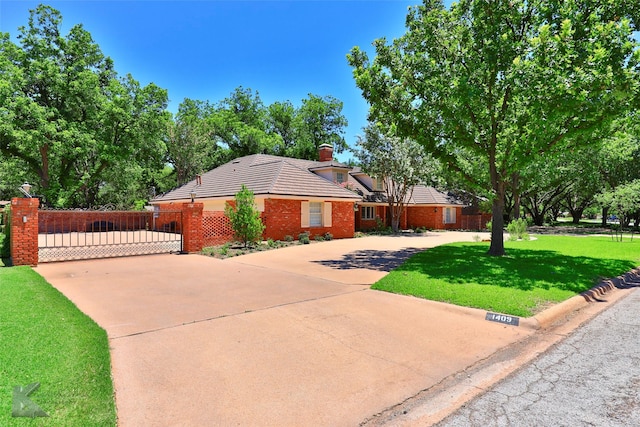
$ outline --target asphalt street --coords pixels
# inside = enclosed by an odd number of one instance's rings
[[[576,330],[567,338],[533,361],[437,424],[439,427],[462,426],[623,426],[640,425],[640,291],[634,290],[627,296]]]

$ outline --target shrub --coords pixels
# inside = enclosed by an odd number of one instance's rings
[[[289,235],[286,235],[284,238],[285,241],[291,243],[289,242],[293,242],[294,239],[293,236]]]
[[[313,238],[317,241],[320,242],[325,240],[324,236],[322,235],[317,235]]]
[[[11,217],[10,206],[6,206],[3,213],[0,214],[4,216],[3,225],[4,230],[0,235],[0,258],[6,258],[10,257],[10,219]]]
[[[486,228],[488,231],[492,231],[492,222],[491,220],[486,223]]]
[[[229,243],[225,243],[220,249],[220,254],[223,256],[227,256],[228,253],[230,248],[230,244]]]
[[[507,227],[507,230],[509,234],[509,240],[529,240],[529,236],[527,232],[527,222],[524,218],[520,218],[510,222]]]
[[[324,235],[324,239],[328,241],[332,240],[333,239],[333,235],[329,232],[326,232]]]
[[[276,243],[273,239],[269,238],[267,241],[267,246],[270,248],[274,248],[278,246],[277,241]]]
[[[302,232],[304,233],[300,233],[298,237],[298,240],[300,244],[309,244],[310,242],[309,237],[309,233],[307,232]]]

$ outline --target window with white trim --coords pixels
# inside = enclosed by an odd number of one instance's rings
[[[344,172],[336,172],[336,182],[340,184],[346,181],[345,174]]]
[[[443,210],[443,220],[444,224],[455,224],[456,222],[456,209],[451,207],[445,207]]]
[[[323,222],[322,209],[322,202],[309,202],[309,223],[310,227],[321,227]]]
[[[332,227],[332,202],[321,202],[301,201],[301,228],[318,227]]]
[[[361,219],[364,220],[371,220],[375,219],[375,207],[373,206],[362,206],[361,209]]]

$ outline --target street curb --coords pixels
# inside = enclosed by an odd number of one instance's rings
[[[424,390],[414,396],[362,423],[361,426],[423,426],[437,424],[464,405],[544,352],[551,346],[565,338],[578,327],[612,305],[628,294],[620,290],[633,290],[640,287],[640,267],[612,279],[603,279],[599,284],[588,290],[529,318],[520,318],[520,326],[532,331],[522,339],[500,349],[492,355],[465,369],[451,375],[432,387]],[[464,310],[450,310],[472,315],[477,315],[484,311],[468,308]],[[596,302],[604,302],[610,304],[592,304]],[[601,298],[605,294],[609,295],[607,299]]]
[[[546,329],[565,317],[593,302],[602,302],[601,296],[614,289],[625,289],[640,286],[640,268],[637,268],[613,279],[604,279],[599,284],[588,290],[548,309],[532,317],[523,319],[521,325],[534,330]]]

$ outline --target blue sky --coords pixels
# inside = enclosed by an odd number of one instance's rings
[[[419,2],[398,0],[324,1],[222,1],[216,0],[184,1],[108,1],[68,0],[45,2],[62,13],[64,35],[74,25],[80,23],[91,33],[105,55],[112,57],[119,75],[130,73],[143,84],[153,83],[168,90],[171,111],[175,111],[184,97],[217,103],[239,86],[257,91],[265,104],[288,100],[297,105],[310,93],[321,96],[330,95],[344,101],[343,113],[350,122],[344,137],[352,147],[366,122],[368,107],[354,81],[345,57],[354,45],[372,52],[371,44],[375,38],[386,37],[389,41],[405,33],[404,23],[408,7]],[[0,0],[0,31],[16,36],[18,27],[28,23],[29,10],[34,8],[41,2]],[[344,154],[338,157],[343,161],[352,156]]]

